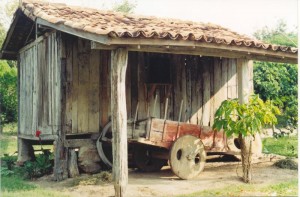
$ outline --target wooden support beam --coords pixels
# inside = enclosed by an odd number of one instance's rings
[[[55,156],[54,161],[54,177],[56,181],[60,181],[65,179],[68,178],[68,148],[65,147],[66,133],[66,120],[65,118],[66,108],[66,63],[65,58],[61,58],[62,56],[62,51],[60,50],[57,55],[61,59],[56,63],[60,64],[60,77],[61,81],[60,82],[60,86],[55,87],[60,89],[56,90],[56,91],[60,92],[61,97],[59,101],[61,105],[60,117],[60,121],[61,123],[59,127],[57,127],[57,136],[54,142],[54,148],[55,146],[54,152]],[[61,33],[58,40],[58,48],[62,46],[62,42]],[[57,96],[60,94],[56,95]]]
[[[238,59],[237,62],[238,88],[238,96],[240,103],[244,103],[248,102],[250,94],[251,94],[251,87],[254,86],[250,84],[250,78],[251,74],[249,73],[250,71],[253,72],[251,69],[252,61],[247,60],[243,59]],[[253,81],[252,82],[253,84]]]
[[[36,21],[36,23],[42,25],[53,28],[54,29],[70,34],[86,39],[87,39],[101,43],[107,44],[108,40],[108,36],[106,35],[102,35],[91,33],[86,31],[78,30],[75,28],[70,27],[60,23],[56,24],[51,23],[41,18],[37,18]]]
[[[35,158],[34,154],[34,150],[32,146],[29,141],[24,139],[18,138],[18,156],[17,163],[22,165],[24,162],[32,160]]]
[[[125,48],[119,48],[112,51],[111,54],[111,107],[113,139],[112,145],[113,151],[113,176],[115,192],[115,197],[125,196],[127,183],[128,183],[128,164],[127,157],[128,159],[127,140],[127,118],[126,99],[125,78],[127,66],[128,56],[128,50]]]

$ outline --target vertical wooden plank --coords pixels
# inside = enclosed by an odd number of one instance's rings
[[[236,63],[236,59],[229,59],[228,70],[227,76],[228,82],[228,99],[232,99],[237,98],[237,92],[236,88],[237,84]]]
[[[37,49],[38,53],[37,60],[37,71],[38,75],[37,84],[38,85],[37,90],[38,103],[37,107],[38,115],[37,119],[38,123],[37,126],[39,130],[42,130],[43,112],[43,92],[42,86],[43,88],[43,81],[44,79],[43,74],[44,76],[43,69],[42,61],[43,53],[43,44],[42,40],[41,42],[37,44]]]
[[[132,119],[133,117],[131,111],[136,109],[132,109],[131,102],[131,85],[132,87],[131,80],[131,69],[133,65],[134,61],[133,58],[134,54],[133,53],[135,52],[129,52],[128,57],[128,62],[126,74],[126,81],[125,79],[126,87],[126,97],[127,115],[128,119]]]
[[[174,71],[173,87],[174,89],[174,120],[178,120],[179,118],[181,101],[183,100],[183,91],[181,80],[182,80],[182,74],[184,67],[184,56],[182,55],[173,55],[172,59],[172,63]],[[181,117],[181,121],[183,121],[183,116],[185,109],[182,109]]]
[[[144,58],[145,54],[143,53],[139,53],[138,56],[138,68],[137,66],[138,72],[138,77],[137,75],[138,81],[138,101],[139,105],[138,116],[139,119],[146,118],[147,116],[147,107],[145,91],[145,62]]]
[[[52,94],[52,80],[53,82],[52,73],[52,59],[50,54],[52,54],[52,44],[51,40],[52,38],[50,35],[47,40],[48,48],[48,50],[46,54],[47,58],[48,72],[48,109],[46,109],[48,113],[48,125],[52,127]]]
[[[197,73],[197,81],[196,85],[198,93],[197,98],[198,96],[198,103],[197,124],[202,125],[203,107],[203,75],[202,77],[203,71],[203,64],[202,57],[198,57],[197,68],[198,68]]]
[[[185,67],[186,73],[186,94],[185,92],[186,96],[186,120],[187,122],[191,122],[192,110],[192,81],[193,63],[193,56],[186,56],[186,63]]]
[[[73,48],[73,40],[68,36],[66,36],[65,39],[66,44],[65,45],[66,65],[66,118],[65,116],[66,131],[65,129],[66,134],[72,133],[72,114],[73,112],[72,107],[73,97],[72,99],[73,93]]]
[[[72,133],[78,133],[78,92],[79,81],[78,60],[78,37],[76,40],[75,38],[73,42],[72,59],[73,59],[72,62],[73,62],[72,67]]]
[[[78,91],[78,109],[80,109],[80,111],[77,116],[78,116],[78,133],[84,133],[88,131],[89,115],[88,111],[89,107],[87,106],[89,106],[88,102],[89,102],[88,96],[89,92],[90,70],[90,64],[89,53],[90,48],[89,44],[86,40],[80,39],[78,41],[78,69],[79,77],[78,75],[79,80]]]
[[[23,52],[21,53],[20,54],[18,64],[19,85],[19,95],[18,104],[19,108],[18,113],[18,133],[20,134],[24,134],[24,129],[23,120],[24,116],[23,114],[24,98],[23,93],[24,95],[24,85],[23,87],[24,81],[23,75],[24,71],[24,63],[25,59],[24,56],[24,52]]]
[[[228,96],[228,91],[227,93],[228,87],[228,69],[229,59],[225,58],[222,59],[222,63],[221,80],[221,102],[224,102],[222,101],[227,100]],[[218,109],[220,105],[219,105],[215,107],[217,108],[215,109]]]
[[[203,109],[202,122],[203,126],[209,126],[210,118],[210,114],[211,102],[210,97],[211,99],[211,78],[210,67],[213,67],[211,59],[207,58],[208,59],[204,62],[203,69]]]
[[[181,71],[180,75],[181,75],[180,85],[181,91],[180,91],[182,95],[183,104],[183,108],[181,121],[183,122],[187,121],[188,117],[188,103],[187,99],[186,82],[187,82],[186,77],[186,59],[187,57],[185,55],[180,57],[182,58],[180,62],[181,66]]]
[[[89,111],[88,128],[89,132],[99,132],[100,126],[99,102],[99,97],[100,93],[99,91],[100,77],[99,68],[100,62],[99,51],[97,50],[92,50],[90,54],[90,82],[89,97],[89,101],[88,103],[89,107]]]
[[[28,100],[28,104],[29,108],[28,115],[28,133],[29,135],[33,135],[32,124],[33,118],[32,120],[33,110],[33,77],[34,59],[34,54],[32,48],[27,51],[29,51],[30,59],[29,69],[27,70],[29,70],[28,74],[27,74],[29,78],[28,82],[28,93],[29,95]]]
[[[100,98],[100,106],[101,106],[100,110],[101,122],[101,126],[103,127],[108,123],[110,114],[111,114],[110,109],[110,68],[109,70],[110,66],[109,60],[110,62],[110,56],[109,51],[103,51],[100,51],[100,93],[101,91]]]
[[[202,114],[202,92],[201,94],[202,88],[202,74],[200,70],[201,68],[200,60],[198,56],[193,56],[191,76],[191,104],[192,108],[191,115],[191,123],[194,124],[200,124],[200,122]]]
[[[37,126],[38,122],[37,123],[38,117],[38,84],[39,82],[37,78],[38,78],[38,71],[37,58],[38,56],[37,45],[35,45],[32,47],[32,51],[33,55],[32,54],[33,59],[32,64],[32,68],[33,72],[31,73],[33,76],[33,78],[32,83],[33,81],[32,88],[32,132],[36,131],[37,130]]]
[[[127,120],[126,101],[125,80],[127,63],[128,57],[128,53],[127,49],[122,48],[112,51],[111,58],[112,56],[111,71],[111,97],[112,103],[111,107],[112,115],[113,142],[113,176],[115,192],[115,196],[126,196],[126,188],[128,181],[128,164],[127,141]]]
[[[64,106],[62,107],[62,103],[63,100],[65,101],[65,99],[66,98],[62,99],[62,93],[65,94],[65,91],[62,91],[62,86],[63,85],[64,85],[63,89],[65,90],[65,81],[62,83],[61,79],[62,77],[65,79],[65,64],[66,66],[65,58],[62,58],[62,41],[61,34],[60,32],[56,32],[55,35],[56,36],[54,41],[55,41],[55,60],[56,71],[55,76],[56,74],[55,85],[55,104],[56,102],[55,110],[55,114],[57,130],[66,125],[62,124],[61,123],[61,118],[62,114],[65,116],[65,106]],[[64,70],[64,72],[61,72],[62,66]],[[62,112],[62,108],[63,108],[64,109],[63,114]],[[63,127],[63,131],[65,130]],[[65,105],[65,103],[64,101],[64,105]]]
[[[49,44],[47,39],[46,38],[43,42],[44,49],[43,58],[44,56],[43,63],[43,67],[44,71],[43,78],[44,76],[43,85],[43,124],[42,122],[43,128],[44,128],[48,127],[49,119],[49,98],[50,94],[49,96],[49,57],[45,54],[48,54],[49,50]]]
[[[20,71],[19,69],[20,75],[20,101],[19,99],[20,107],[20,111],[18,112],[20,117],[19,122],[20,120],[20,133],[24,134],[24,119],[23,121],[24,117],[23,113],[24,101],[24,88],[25,90],[24,85],[24,63],[25,61],[24,52],[20,54]]]
[[[213,108],[211,108],[211,119],[210,124],[212,127],[214,120],[214,116],[217,109],[220,105],[222,101],[222,64],[222,60],[218,59],[219,58],[214,58],[214,77],[213,84],[214,88],[213,95]]]
[[[137,105],[138,99],[138,57],[140,53],[141,52],[132,52],[131,59],[131,67],[130,65],[131,73],[131,114],[134,116]]]
[[[168,60],[169,58],[170,66],[170,72],[169,74],[170,78],[169,85],[170,86],[166,87],[168,95],[169,100],[168,113],[167,118],[170,120],[174,120],[174,94],[172,82],[173,82],[174,75],[174,71],[172,67],[172,56],[173,58],[172,54],[167,54]]]

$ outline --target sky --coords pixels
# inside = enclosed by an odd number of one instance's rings
[[[265,26],[271,27],[275,27],[278,20],[282,19],[287,25],[289,31],[295,31],[298,23],[298,8],[299,10],[298,0],[129,0],[137,5],[134,13],[136,14],[171,18],[175,18],[200,22],[208,22],[220,25],[228,28],[241,34],[246,34],[251,37],[255,31]],[[59,2],[74,5],[103,9],[110,9],[114,3],[123,1],[121,0],[45,0],[52,2]],[[0,0],[0,3],[6,2],[12,0]]]
[[[133,13],[144,15],[156,16],[161,17],[176,18],[201,22],[211,22],[231,29],[234,31],[251,36],[255,31],[265,26],[274,27],[280,18],[281,19],[286,22],[289,30],[296,30],[298,22],[298,0],[128,0],[131,2],[135,2],[137,6]],[[122,0],[94,0],[90,1],[82,0],[49,0],[53,2],[63,2],[67,4],[74,5],[97,8],[110,8],[114,2],[119,2]]]

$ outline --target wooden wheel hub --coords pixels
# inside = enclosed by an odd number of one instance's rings
[[[202,141],[198,138],[190,135],[186,135],[177,139],[172,146],[169,157],[170,159],[170,163],[172,171],[180,178],[183,179],[190,179],[195,177],[199,175],[202,170],[203,170],[206,157],[206,155]]]

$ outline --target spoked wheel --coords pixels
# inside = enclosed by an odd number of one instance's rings
[[[112,153],[112,144],[111,146],[112,138],[112,123],[110,122],[108,123],[107,123],[97,140],[96,145],[98,153],[100,157],[103,162],[108,168],[112,168],[112,162],[113,158]]]
[[[166,166],[167,160],[165,159],[155,158],[154,154],[159,151],[161,150],[156,150],[156,148],[148,146],[141,146],[137,145],[134,147],[134,151],[133,158],[135,166],[140,170],[144,172],[152,172],[159,171],[165,164]]]
[[[176,140],[173,144],[170,153],[169,157],[170,163],[171,168],[175,175],[182,179],[191,179],[197,177],[201,172],[203,170],[206,158],[206,155],[202,141],[198,138],[190,135],[184,135]]]

